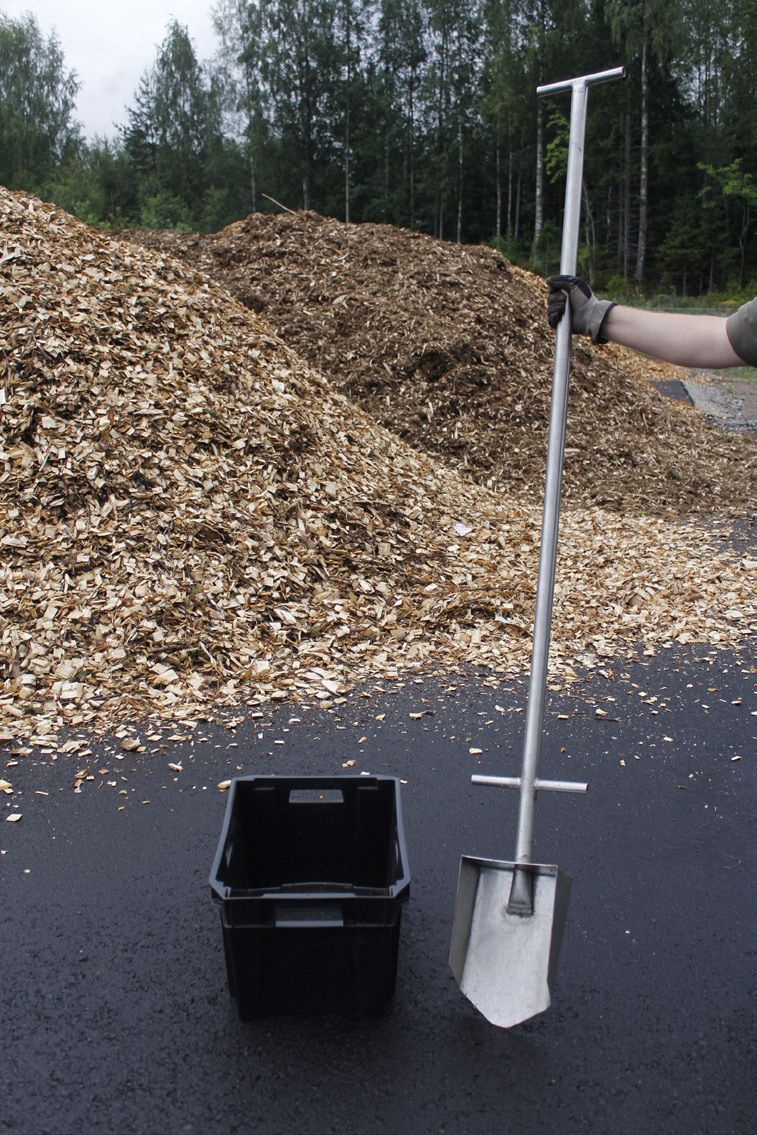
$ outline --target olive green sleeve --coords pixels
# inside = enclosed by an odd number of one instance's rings
[[[728,338],[736,354],[748,364],[752,366],[757,366],[757,297],[741,306],[736,312],[727,319],[726,328]]]

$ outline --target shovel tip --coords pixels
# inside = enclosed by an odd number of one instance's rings
[[[554,865],[522,864],[462,857],[450,953],[450,965],[461,991],[491,1024],[501,1028],[512,1027],[541,1013],[550,1007],[571,883],[570,877]],[[514,878],[521,874],[528,875],[533,901],[532,914],[512,913],[509,907]]]

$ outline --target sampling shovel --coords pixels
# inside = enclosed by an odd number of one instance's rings
[[[543,519],[529,691],[521,777],[472,776],[472,783],[520,789],[520,799],[515,862],[462,856],[461,860],[449,962],[460,989],[490,1022],[500,1027],[511,1027],[549,1008],[572,881],[558,866],[532,863],[536,796],[539,791],[587,792],[587,784],[538,779],[555,575],[571,345],[571,323],[569,310],[557,327]],[[536,88],[539,96],[571,90],[571,119],[560,269],[560,274],[574,275],[576,271],[580,217],[587,94],[589,86],[625,76],[623,67]]]

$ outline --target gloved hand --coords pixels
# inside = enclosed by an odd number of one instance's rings
[[[609,311],[615,306],[615,302],[598,300],[585,280],[575,276],[564,275],[548,277],[546,281],[549,289],[548,304],[548,322],[554,330],[563,316],[569,297],[572,314],[572,330],[579,334],[590,334],[596,343],[605,343],[608,339],[601,337],[601,327]]]

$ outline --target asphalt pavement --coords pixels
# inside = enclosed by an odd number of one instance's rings
[[[90,742],[91,753],[76,756],[5,749],[6,816],[19,812],[21,820],[0,823],[2,1131],[20,1135],[213,1135],[223,1133],[567,1133],[752,1135],[757,1102],[755,1002],[757,707],[753,642],[735,654],[695,645],[607,660],[549,693],[541,774],[590,782],[587,797],[541,794],[536,818],[536,859],[563,867],[574,881],[553,1006],[545,1014],[506,1031],[489,1025],[458,990],[447,964],[460,854],[512,858],[518,795],[506,790],[471,786],[470,773],[519,774],[527,682],[505,681],[477,670],[464,674],[412,675],[358,689],[328,705],[279,703],[191,732],[140,732],[143,751],[125,751],[111,739]],[[243,1024],[227,988],[219,914],[211,903],[208,878],[228,799],[218,783],[250,773],[358,775],[363,771],[399,776],[412,883],[402,922],[396,995],[379,1019],[273,1017]]]

